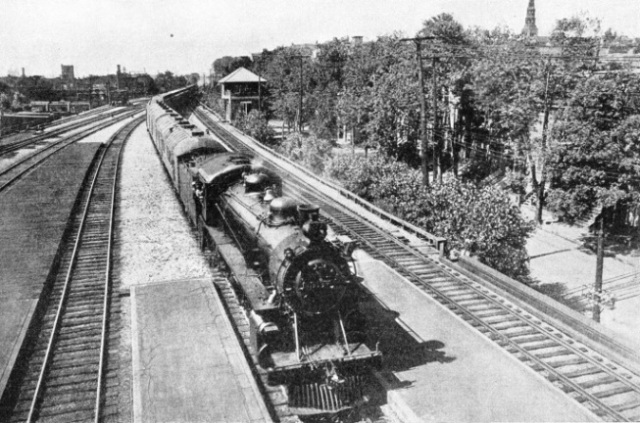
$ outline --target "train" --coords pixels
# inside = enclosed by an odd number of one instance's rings
[[[289,387],[289,396],[310,386],[325,386],[324,391],[339,397],[328,402],[333,405],[303,404],[298,407],[310,414],[346,408],[358,402],[361,394],[353,381],[381,366],[382,356],[375,343],[365,332],[366,320],[360,303],[364,293],[352,256],[356,244],[346,237],[337,235],[322,217],[319,207],[294,200],[282,194],[283,180],[277,171],[251,155],[235,152],[206,132],[189,123],[174,107],[184,110],[194,93],[183,90],[152,98],[147,105],[147,129],[187,216],[196,230],[201,249],[227,268],[249,324],[249,339],[256,363],[267,376],[268,383]]]

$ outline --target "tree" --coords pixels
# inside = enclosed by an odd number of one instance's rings
[[[188,82],[188,84],[193,85],[197,85],[198,81],[200,80],[200,76],[199,74],[194,72],[194,73],[189,74],[187,78]]]
[[[333,145],[330,141],[319,138],[313,134],[307,135],[299,133],[294,133],[287,136],[280,146],[279,151],[293,160],[298,162],[306,168],[318,174],[322,174],[324,169],[326,160],[332,156],[332,149]]]
[[[160,92],[167,92],[175,89],[185,85],[181,85],[181,81],[170,71],[165,71],[164,73],[160,73],[156,76],[155,80],[155,84]]]
[[[240,113],[238,119],[241,122],[234,122],[234,125],[262,143],[268,145],[274,145],[274,131],[269,125],[264,113],[257,110],[253,110],[247,115]]]
[[[546,57],[536,45],[530,46],[527,41],[506,33],[501,48],[491,48],[492,56],[479,61],[474,67],[476,77],[473,82],[477,100],[484,110],[484,126],[488,133],[487,141],[498,148],[498,155],[513,161],[513,168],[523,168],[525,163],[529,168],[531,183],[536,195],[538,208],[537,219],[541,222],[546,193],[548,164],[548,150],[551,142],[552,110],[566,101],[571,89],[581,81],[591,76],[596,69],[593,64],[597,56],[594,39],[567,37],[572,33],[583,34],[595,23],[576,19],[559,21],[552,38],[555,48],[560,50],[562,60]],[[538,135],[534,134],[534,125],[539,125]]]
[[[639,204],[640,194],[640,100],[626,93],[640,91],[640,79],[637,75],[621,73],[598,75],[584,81],[576,87],[566,108],[554,130],[554,138],[562,141],[553,146],[550,158],[553,169],[549,206],[565,220],[571,222],[586,216],[597,206],[611,208],[621,204]]]
[[[432,87],[430,95],[432,106],[430,112],[433,155],[433,165],[434,179],[442,182],[444,167],[444,160],[443,153],[449,153],[449,162],[453,163],[455,168],[457,158],[453,140],[458,138],[459,125],[452,121],[452,117],[447,103],[451,96],[448,94],[455,94],[458,99],[466,100],[461,89],[468,81],[469,75],[466,71],[469,66],[470,62],[464,55],[471,43],[462,25],[454,19],[452,15],[443,13],[424,22],[418,37],[431,37],[436,38],[426,43],[428,52],[431,57],[431,83]],[[445,130],[453,125],[454,133]]]
[[[217,77],[221,78],[231,73],[241,67],[247,68],[251,66],[251,58],[244,56],[237,57],[225,56],[215,60],[212,64],[213,69]]]

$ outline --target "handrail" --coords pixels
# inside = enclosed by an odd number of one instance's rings
[[[267,147],[262,145],[256,141],[255,148],[264,150],[293,166],[300,171],[317,182],[337,191],[341,195],[349,199],[375,215],[419,237],[427,241],[443,255],[446,247],[446,238],[434,235],[379,208],[356,194],[318,176],[279,153]],[[207,106],[201,103],[201,107],[218,117],[222,121],[218,115],[211,109]],[[231,131],[223,127],[227,132]]]

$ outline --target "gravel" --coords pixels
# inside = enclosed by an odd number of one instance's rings
[[[192,231],[179,203],[148,134],[143,125],[135,130],[125,149],[122,163],[119,231],[121,235],[120,258],[120,272],[123,288],[135,285],[170,280],[212,277],[211,272],[203,259]]]

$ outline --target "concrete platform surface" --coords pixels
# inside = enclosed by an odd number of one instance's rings
[[[397,357],[386,355],[385,360],[392,369],[396,380],[391,383],[388,393],[389,404],[404,421],[451,422],[471,422],[526,421],[549,422],[600,421],[597,417],[512,356],[493,343],[383,263],[373,259],[361,250],[354,252],[357,262],[358,274],[363,277],[365,286],[391,310],[397,313],[402,325],[426,346],[420,359],[416,359],[418,348],[414,352],[411,363],[393,364]]]
[[[203,279],[191,279],[136,285],[131,287],[132,299],[133,394],[134,422],[265,422],[271,419],[234,332],[211,280]]]

